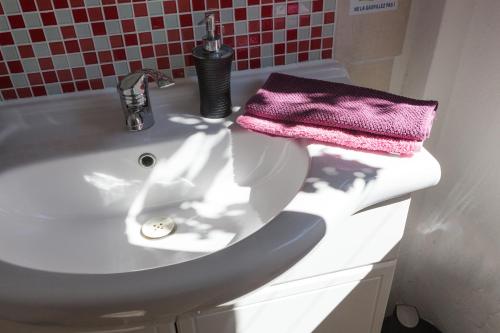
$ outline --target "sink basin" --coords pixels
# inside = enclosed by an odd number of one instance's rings
[[[195,116],[170,115],[166,120],[163,141],[152,144],[121,149],[52,159],[14,168],[0,174],[0,260],[25,267],[53,272],[99,274],[121,273],[177,264],[218,251],[250,235],[275,217],[293,198],[302,185],[308,170],[309,159],[305,149],[293,141],[254,134],[236,127],[228,128],[221,122],[211,123]],[[157,239],[144,237],[140,226],[153,218],[167,218],[176,224],[173,234]],[[143,153],[151,154],[156,163],[148,167],[140,164],[139,158]]]

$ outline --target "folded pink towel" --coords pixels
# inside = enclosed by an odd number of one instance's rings
[[[265,119],[291,124],[312,125],[358,131],[395,138],[416,141],[422,141],[429,136],[438,103],[434,101],[425,101],[412,99],[366,88],[343,84],[303,78],[273,72],[257,94],[250,98],[246,105],[246,116],[254,116]]]

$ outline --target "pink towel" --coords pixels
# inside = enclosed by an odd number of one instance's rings
[[[418,150],[423,140],[429,136],[437,105],[436,101],[421,101],[370,89],[343,84],[302,78],[273,72],[260,90],[247,102],[245,115],[238,118],[237,122],[243,127],[275,135],[308,138],[359,149],[374,150],[406,155]]]

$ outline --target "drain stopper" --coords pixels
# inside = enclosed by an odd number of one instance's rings
[[[176,226],[175,222],[172,218],[168,217],[153,217],[144,223],[141,228],[141,232],[144,237],[152,239],[162,238],[172,233]]]

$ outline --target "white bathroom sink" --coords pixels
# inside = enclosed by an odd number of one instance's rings
[[[184,115],[169,115],[161,125],[165,135],[160,141],[150,144],[89,153],[85,152],[33,162],[0,173],[0,260],[24,267],[53,272],[97,274],[122,273],[173,265],[218,251],[246,237],[262,227],[279,213],[300,189],[308,170],[309,158],[306,149],[293,141],[254,134],[236,127],[228,128],[221,122],[209,122],[200,117]],[[175,231],[164,237],[162,221],[157,223],[150,234],[141,231],[141,225],[154,218],[176,223]],[[147,137],[147,132],[126,134]],[[155,164],[148,167],[140,164],[155,160]],[[142,154],[150,154],[146,160],[138,160]]]
[[[207,120],[197,116],[196,82],[185,80],[166,92],[153,89],[151,95],[156,123],[151,129],[134,133],[125,131],[119,98],[114,90],[95,92],[4,103],[0,111],[0,318],[18,322],[58,326],[111,326],[160,320],[173,320],[179,314],[205,306],[223,303],[261,286],[285,271],[311,250],[325,234],[326,226],[322,218],[313,214],[284,209],[300,189],[308,172],[310,160],[305,144],[283,138],[276,138],[249,132],[231,124],[233,120]],[[154,219],[175,224],[174,232],[165,236],[157,223],[157,229],[141,230],[143,224]],[[153,157],[156,164],[146,167],[138,161],[143,154]],[[249,87],[243,98],[254,89]]]

